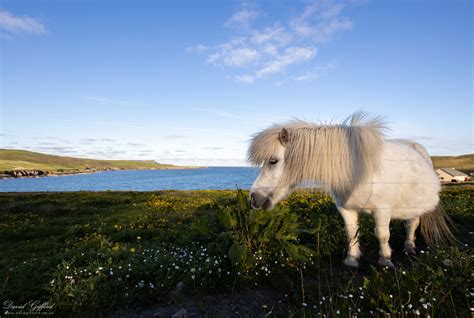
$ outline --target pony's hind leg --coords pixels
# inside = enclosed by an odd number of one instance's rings
[[[360,255],[361,255],[359,241],[359,234],[358,213],[356,210],[352,210],[338,207],[338,209],[345,222],[345,228],[349,244],[348,249],[347,256],[344,261],[344,264],[351,267],[358,267]]]
[[[416,217],[405,221],[406,237],[406,239],[404,245],[404,251],[409,254],[413,254],[412,255],[416,254],[415,245],[415,233],[420,223],[420,217]]]
[[[396,268],[391,261],[391,249],[389,243],[390,233],[390,229],[391,211],[388,209],[382,210],[375,211],[374,215],[375,223],[375,234],[378,240],[380,245],[379,252],[380,258],[379,256],[378,264],[381,266],[385,266],[391,268]]]

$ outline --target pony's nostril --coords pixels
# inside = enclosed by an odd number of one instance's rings
[[[251,205],[254,206],[255,206],[256,202],[256,197],[254,193],[251,193],[250,196]]]

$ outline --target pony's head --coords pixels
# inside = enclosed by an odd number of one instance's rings
[[[301,183],[319,181],[325,188],[333,193],[337,193],[340,198],[345,196],[368,176],[379,170],[384,128],[383,121],[378,117],[366,119],[364,113],[355,113],[340,124],[318,124],[296,120],[284,124],[274,125],[253,136],[248,152],[248,159],[253,165],[262,166],[260,174],[254,182],[250,191],[250,201],[253,208],[262,208],[270,211],[275,205],[289,194]]]
[[[283,183],[283,178],[286,167],[285,158],[286,146],[289,140],[289,133],[286,128],[282,128],[277,132],[276,127],[271,127],[274,128],[263,132],[259,135],[256,135],[253,139],[252,145],[249,151],[249,159],[253,162],[259,164],[263,164],[260,174],[254,182],[250,191],[250,201],[252,208],[259,209],[269,210],[273,209],[276,204],[293,191],[295,185]],[[264,141],[268,142],[266,146],[262,148]]]

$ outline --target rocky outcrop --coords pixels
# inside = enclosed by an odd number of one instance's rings
[[[46,176],[50,174],[48,171],[38,170],[11,170],[9,171],[5,171],[3,175],[6,175],[14,178],[29,177],[33,177]]]

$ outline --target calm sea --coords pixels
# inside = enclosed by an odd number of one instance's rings
[[[259,168],[245,167],[208,167],[210,168],[183,170],[143,170],[121,171],[112,171],[87,174],[18,179],[0,179],[0,192],[19,192],[42,191],[93,191],[116,190],[151,191],[154,190],[171,190],[228,189],[234,189],[237,187],[244,189],[249,189],[259,172]]]

